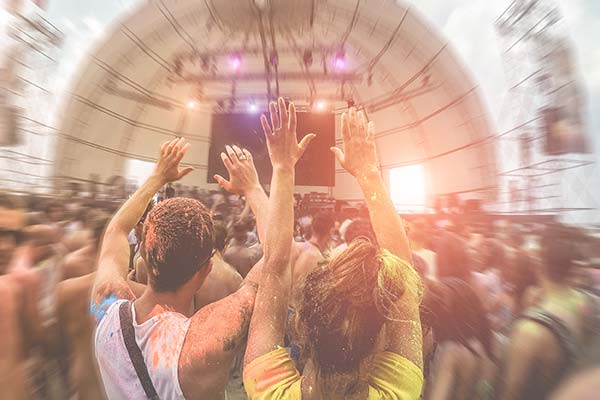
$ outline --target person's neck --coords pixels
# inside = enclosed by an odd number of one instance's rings
[[[135,305],[137,313],[137,322],[140,323],[164,311],[174,311],[189,317],[193,314],[194,307],[193,300],[193,295],[188,294],[186,290],[182,290],[175,292],[156,292],[149,285],[142,295],[135,301]]]
[[[319,236],[313,235],[309,241],[311,243],[315,245],[322,251],[326,250],[329,240],[330,239],[326,236]]]

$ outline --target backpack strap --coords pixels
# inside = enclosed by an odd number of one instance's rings
[[[534,308],[527,311],[518,319],[523,319],[535,322],[543,326],[551,332],[558,341],[566,357],[565,364],[569,366],[573,365],[577,360],[579,352],[577,343],[571,331],[567,327],[565,323],[559,318],[540,308]]]
[[[136,342],[131,310],[132,302],[130,301],[125,301],[120,304],[119,311],[119,316],[121,329],[124,341],[126,347],[131,361],[144,391],[148,399],[155,400],[159,400],[159,397],[150,378],[149,373],[140,348]]]

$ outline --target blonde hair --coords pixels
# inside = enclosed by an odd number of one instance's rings
[[[308,275],[304,283],[299,314],[301,335],[307,349],[318,366],[320,379],[325,384],[324,393],[329,393],[340,385],[333,381],[333,374],[338,373],[351,373],[358,379],[360,363],[371,354],[385,320],[399,320],[403,318],[403,304],[420,302],[422,295],[422,288],[420,278],[409,262],[405,261],[386,250],[380,250],[367,239],[361,238],[352,242],[349,247],[326,264],[320,266]]]

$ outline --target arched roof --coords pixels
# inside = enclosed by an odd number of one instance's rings
[[[217,109],[243,109],[253,100],[263,108],[269,93],[288,97],[302,107],[324,98],[339,115],[346,108],[348,99],[364,105],[369,117],[376,124],[378,147],[383,169],[422,162],[426,167],[430,194],[468,191],[496,185],[496,163],[492,141],[487,140],[493,133],[477,86],[447,42],[414,9],[392,0],[159,0],[146,3],[115,25],[104,42],[83,65],[62,115],[56,165],[56,177],[87,179],[93,173],[103,178],[123,173],[125,159],[154,160],[159,143],[171,137],[182,135],[191,140],[192,148],[185,160],[197,169],[189,178],[195,185],[206,186],[206,178],[211,115]],[[356,191],[353,180],[338,167],[334,194],[341,198],[354,198]],[[232,71],[229,62],[232,55],[239,55],[242,63],[239,72]],[[347,65],[338,71],[333,60],[341,52],[345,53]],[[278,60],[276,72],[272,63],[274,48]],[[186,105],[191,99],[198,105],[192,111]]]

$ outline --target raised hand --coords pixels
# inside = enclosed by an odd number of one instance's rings
[[[278,101],[278,111],[274,101],[269,106],[271,121],[270,125],[265,115],[261,115],[261,123],[267,140],[267,144],[273,168],[284,167],[289,167],[293,168],[305,151],[309,144],[317,135],[311,134],[305,136],[298,144],[296,133],[297,123],[295,106],[292,102],[287,109],[284,99],[280,98]]]
[[[180,170],[179,165],[190,146],[184,139],[180,137],[163,143],[160,150],[160,156],[155,168],[153,175],[157,176],[163,184],[165,184],[179,180],[194,170],[190,167]]]
[[[213,176],[219,185],[229,192],[235,194],[244,195],[250,190],[256,188],[259,184],[258,174],[255,167],[251,153],[245,149],[241,149],[237,146],[226,146],[226,152],[221,152],[221,157],[226,168],[229,174],[229,181],[219,175]]]
[[[372,122],[367,123],[366,117],[362,111],[358,113],[354,107],[350,109],[348,114],[344,113],[342,117],[343,150],[336,147],[331,148],[341,165],[351,174],[358,179],[365,179],[379,173],[379,164],[375,142],[374,133],[374,127]]]

